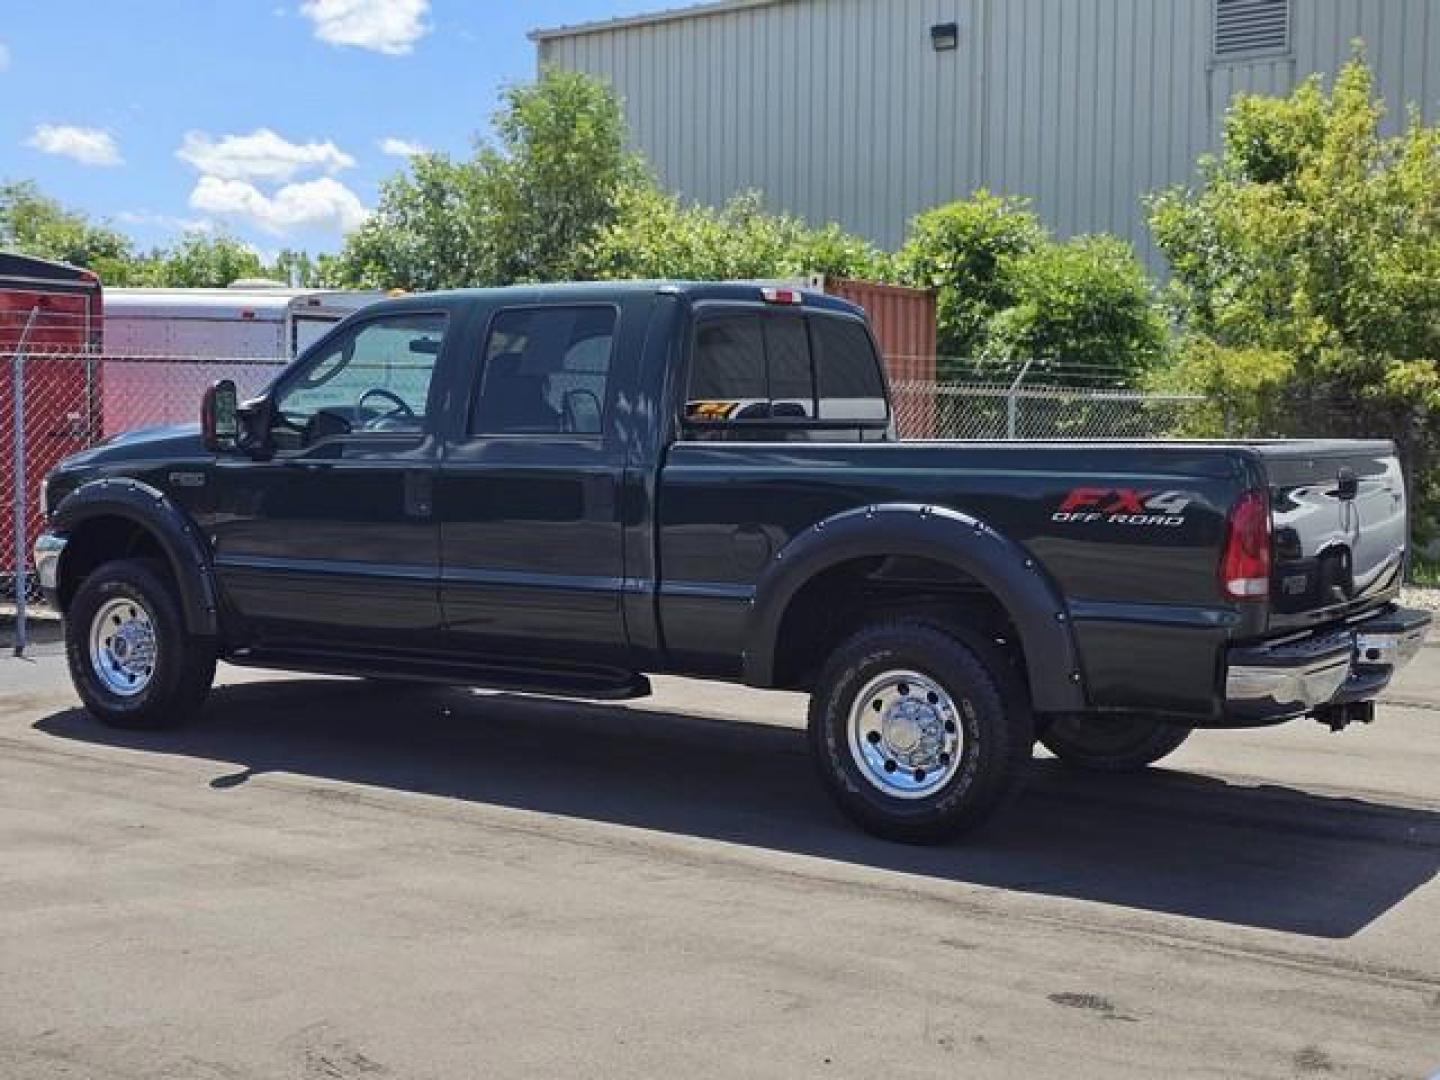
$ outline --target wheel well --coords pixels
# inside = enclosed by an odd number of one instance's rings
[[[59,571],[58,589],[61,611],[66,611],[81,583],[102,563],[121,558],[144,558],[157,560],[163,568],[164,575],[173,587],[173,577],[169,561],[160,543],[152,531],[130,519],[116,515],[105,515],[87,519],[70,531]]]
[[[921,616],[979,633],[992,642],[1015,664],[1025,685],[1023,652],[1017,631],[1005,607],[994,594],[975,579],[951,564],[922,558],[887,556],[859,558],[837,564],[812,577],[790,600],[778,630],[774,670],[775,684],[778,688],[808,690],[833,647],[868,621],[905,615]]]

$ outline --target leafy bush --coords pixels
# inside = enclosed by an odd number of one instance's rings
[[[1220,438],[1242,434],[1253,437],[1279,436],[1286,427],[1286,390],[1294,374],[1294,358],[1285,351],[1261,348],[1221,346],[1208,336],[1198,335],[1186,339],[1175,349],[1173,363],[1152,373],[1148,381],[1150,390],[1204,395],[1204,407],[1187,413],[1174,435],[1199,438]]]
[[[1202,160],[1199,189],[1168,191],[1151,200],[1151,227],[1175,274],[1169,297],[1180,323],[1231,356],[1285,354],[1293,365],[1277,387],[1261,380],[1280,405],[1253,402],[1245,408],[1271,416],[1277,434],[1390,436],[1396,440],[1406,465],[1422,536],[1433,526],[1440,457],[1440,129],[1425,126],[1414,110],[1398,136],[1382,135],[1383,105],[1373,98],[1373,77],[1359,57],[1343,67],[1328,95],[1318,76],[1305,81],[1286,99],[1239,97],[1226,116],[1221,156]]]
[[[942,356],[968,358],[980,355],[993,316],[1014,303],[1013,278],[1004,272],[1004,261],[1029,252],[1044,243],[1047,235],[1026,200],[993,195],[982,189],[970,197],[922,213],[913,220],[906,242],[895,258],[898,277],[911,285],[937,291],[937,345]]]
[[[981,355],[990,359],[1036,359],[1048,362],[1051,382],[1090,385],[1101,375],[1129,384],[1155,363],[1165,348],[1168,331],[1155,306],[1149,281],[1129,244],[1111,236],[1081,236],[1064,243],[1044,242],[1000,260],[998,279],[1012,303],[991,317],[986,326]]]
[[[602,231],[592,249],[592,265],[599,278],[669,278],[707,280],[762,278],[791,278],[820,274],[842,277],[882,277],[885,257],[875,247],[833,226],[814,230],[796,217],[766,213],[758,192],[741,193],[719,208],[685,204],[649,183],[632,187],[625,193],[617,219]]]

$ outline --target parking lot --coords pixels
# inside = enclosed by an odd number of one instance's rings
[[[56,644],[0,666],[0,1076],[105,1078],[663,1076],[1431,1076],[1440,1059],[1440,649],[1430,645],[1389,695],[1374,726],[1334,736],[1311,722],[1263,731],[1202,734],[1150,775],[1100,780],[1038,761],[1033,781],[1006,817],[958,847],[916,850],[867,839],[838,818],[812,779],[803,751],[801,698],[658,679],[656,698],[627,705],[589,705],[224,669],[202,726],[170,734],[128,734],[102,729],[77,709]]]

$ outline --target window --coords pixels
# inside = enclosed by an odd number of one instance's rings
[[[878,360],[865,326],[857,320],[829,316],[765,315],[746,313],[703,319],[697,328],[686,403],[686,419],[699,426],[735,421],[834,420],[837,428],[886,422],[888,414]],[[812,423],[792,436],[828,437]],[[728,433],[713,430],[708,437],[739,438],[734,428]]]
[[[745,314],[703,320],[698,326],[686,410],[687,416],[699,421],[812,418],[814,414],[814,383],[805,321],[799,317],[767,317]]]
[[[1284,54],[1290,50],[1290,0],[1214,0],[1213,49],[1216,60],[1224,61],[1257,56]]]
[[[762,419],[769,416],[769,410],[764,339],[760,318],[756,316],[736,316],[703,321],[697,329],[686,411],[687,415],[699,420]]]
[[[851,319],[833,318],[811,319],[818,381],[818,417],[823,420],[852,421],[884,421],[888,415],[879,363],[871,340],[862,323]]]
[[[302,360],[280,390],[275,403],[276,447],[282,450],[308,446],[324,438],[360,432],[418,432],[423,430],[431,380],[444,337],[446,318],[443,314],[420,313],[386,316],[363,323],[318,354]]]
[[[503,311],[494,318],[484,350],[484,368],[471,430],[478,434],[564,434],[597,435],[602,433],[616,313],[611,307],[547,307]]]
[[[780,317],[764,319],[764,324],[768,361],[768,386],[772,419],[814,418],[815,383],[811,362],[811,352],[804,321],[799,318]]]

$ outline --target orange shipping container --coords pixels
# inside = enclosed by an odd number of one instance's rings
[[[934,397],[931,391],[936,379],[936,300],[933,291],[857,280],[831,278],[815,281],[821,291],[856,303],[866,311],[885,361],[892,386],[900,387],[895,397],[904,399],[904,408],[899,411],[901,435],[908,438],[931,437],[934,431]]]

